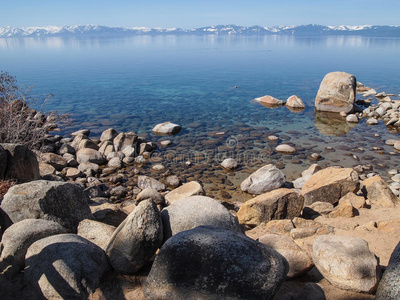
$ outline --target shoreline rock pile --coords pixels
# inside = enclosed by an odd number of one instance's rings
[[[207,196],[207,191],[199,182],[191,181],[183,184],[176,175],[165,171],[163,183],[134,169],[129,179],[118,172],[125,166],[141,166],[159,146],[131,132],[119,133],[111,128],[102,133],[100,139],[89,139],[90,131],[82,130],[74,133],[72,138],[48,137],[38,155],[39,161],[31,159],[21,174],[13,173],[19,183],[9,189],[0,202],[0,221],[2,237],[0,245],[0,298],[93,299],[307,299],[314,296],[318,299],[346,299],[373,299],[375,291],[378,299],[395,299],[400,293],[398,282],[399,246],[394,250],[389,262],[389,256],[400,240],[399,198],[395,185],[389,185],[366,166],[343,168],[339,166],[322,167],[316,164],[302,172],[302,176],[291,182],[287,182],[286,175],[273,164],[265,165],[248,176],[240,185],[240,190],[252,198],[243,203],[228,203]],[[11,152],[20,146],[0,145],[0,157],[7,157],[6,166],[0,172],[4,176],[19,156],[8,153],[20,153],[23,160],[36,155],[27,149]],[[341,89],[351,95],[355,90],[355,78],[345,72],[347,88]],[[176,124],[165,123],[158,126],[167,128],[160,134],[176,134]],[[237,168],[237,162],[225,160],[223,167],[231,172]],[[333,105],[321,94],[322,108]],[[24,173],[35,175],[29,180],[23,179]],[[330,79],[337,86],[342,81]],[[398,171],[393,170],[393,179]]]

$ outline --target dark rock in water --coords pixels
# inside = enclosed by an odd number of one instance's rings
[[[18,144],[8,144],[4,143],[0,145],[7,153],[7,167],[6,167],[3,179],[14,179],[21,183],[36,180],[40,178],[39,171],[39,165],[35,154],[30,150],[26,146]]]
[[[400,278],[400,242],[394,250],[390,258],[388,266],[383,275],[378,287],[376,294],[376,300],[395,300],[400,299],[400,284],[399,286]]]
[[[98,287],[102,276],[109,268],[109,264],[106,256],[104,252],[101,248],[89,241],[75,234],[59,234],[39,240],[32,244],[29,248],[26,255],[25,262],[26,267],[24,273],[25,282],[31,287],[31,294],[39,299],[88,299],[89,295]]]
[[[7,213],[11,220],[15,223],[25,219],[43,219],[57,222],[72,232],[76,232],[79,222],[84,219],[93,218],[86,200],[88,200],[82,189],[75,184],[58,182],[41,180],[31,182],[22,184],[11,187],[3,199],[0,207]]]
[[[279,253],[272,249],[239,233],[213,226],[202,226],[182,232],[169,239],[163,246],[157,256],[144,286],[144,295],[149,299],[272,299],[282,283],[288,271],[288,263]]]

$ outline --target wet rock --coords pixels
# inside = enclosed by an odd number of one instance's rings
[[[350,123],[357,123],[359,122],[358,117],[354,114],[350,114],[346,116],[346,121]]]
[[[253,99],[259,102],[265,106],[269,108],[273,108],[285,105],[286,102],[282,100],[279,100],[269,95],[268,95],[261,97]]]
[[[303,208],[304,200],[301,195],[289,189],[281,188],[258,196],[245,202],[240,208],[237,214],[240,223],[255,227],[263,222],[267,222],[271,220],[284,219],[291,219],[300,215]]]
[[[105,251],[114,232],[117,227],[100,222],[92,220],[86,219],[82,221],[78,224],[77,234],[79,235],[100,247],[101,249]]]
[[[388,207],[393,207],[399,203],[399,200],[394,194],[386,183],[382,179],[379,175],[369,178],[365,179],[362,183],[363,183],[363,191],[367,198],[371,203],[379,206]]]
[[[4,176],[0,179],[13,179],[20,183],[27,182],[39,179],[40,176],[39,171],[39,165],[35,154],[30,150],[26,146],[18,144],[14,144],[2,143],[0,146],[3,148],[2,155],[3,160],[7,156],[6,163],[7,161],[7,166],[4,170],[4,164],[3,167],[3,172]]]
[[[221,203],[211,198],[203,196],[190,196],[192,197],[185,198],[175,202],[162,210],[161,214],[164,228],[164,241],[179,232],[191,229],[198,226],[205,225],[212,225],[239,232],[242,232],[237,220]]]
[[[288,271],[288,266],[286,261],[280,254],[261,243],[252,240],[239,233],[212,226],[202,226],[191,230],[179,233],[166,242],[161,249],[155,260],[152,268],[144,286],[145,297],[151,299],[272,299],[282,283]]]
[[[163,226],[159,210],[154,202],[150,200],[143,200],[115,231],[107,248],[106,252],[114,269],[120,272],[127,273],[134,273],[140,270],[145,264],[155,253],[162,243],[163,237]]]
[[[0,244],[1,253],[0,260],[0,272],[9,278],[11,278],[24,269],[25,255],[31,244],[40,239],[53,235],[67,232],[67,230],[58,223],[46,220],[26,219],[14,224],[5,230],[5,231]]]
[[[41,180],[31,182],[17,185],[10,188],[4,197],[1,206],[14,223],[27,219],[43,219],[57,222],[69,230],[75,232],[78,225],[81,220],[92,217],[89,207],[87,203],[87,198],[82,189],[75,184]]]
[[[181,180],[175,175],[170,175],[172,176],[168,176],[165,181],[166,185],[170,187],[171,188],[176,188],[181,185]]]
[[[296,149],[293,147],[289,145],[285,144],[280,144],[282,145],[278,145],[275,149],[278,153],[279,152],[287,154],[291,154],[296,152]]]
[[[315,106],[316,110],[322,111],[337,112],[343,111],[347,113],[352,111],[354,106],[355,101],[356,89],[356,79],[354,75],[343,72],[332,72],[325,75],[325,76],[320,85],[315,101]]]
[[[242,191],[252,194],[261,194],[277,189],[281,187],[285,184],[286,180],[285,174],[272,164],[267,164],[269,165],[264,166],[253,173],[247,178],[242,182],[240,186]]]
[[[292,95],[287,99],[286,106],[289,107],[293,108],[302,109],[306,108],[305,104],[304,103],[298,96],[294,95]]]
[[[277,141],[280,139],[278,137],[274,135],[271,135],[267,137],[267,140],[272,141]]]
[[[312,260],[310,256],[304,251],[290,238],[284,235],[270,234],[266,234],[259,238],[259,242],[264,244],[273,249],[283,256],[287,261],[289,265],[289,271],[287,275],[288,278],[294,278],[299,276],[309,271],[314,265]]]
[[[366,122],[367,125],[378,125],[379,123],[377,119],[373,118],[369,118]]]
[[[162,191],[166,189],[166,186],[162,183],[157,180],[144,175],[142,175],[138,177],[138,182],[137,184],[139,188],[143,190],[143,189],[148,188],[154,189],[158,191]]]
[[[179,133],[181,131],[182,127],[179,125],[175,124],[171,122],[166,122],[158,124],[152,129],[152,132],[158,135],[175,135]]]
[[[30,286],[30,294],[35,297],[39,298],[54,299],[87,299],[92,292],[99,286],[100,279],[105,272],[110,268],[104,251],[96,245],[77,235],[73,234],[59,234],[41,239],[32,244],[27,251],[25,262],[26,267],[24,273],[25,282]]]
[[[308,181],[304,184],[301,190],[301,195],[304,197],[305,205],[309,205],[317,201],[328,202],[335,204],[339,201],[340,198],[350,192],[357,192],[359,188],[359,181],[357,172],[350,168],[341,168],[329,167],[320,171],[319,171],[310,177]]]
[[[344,236],[323,235],[316,238],[313,244],[313,260],[320,273],[333,285],[341,289],[367,293],[373,293],[377,288],[380,272],[380,268],[376,256],[368,250],[368,243],[361,238]]]
[[[188,197],[196,195],[205,195],[205,192],[202,186],[199,182],[195,181],[191,181],[191,182],[186,183],[179,187],[166,194],[165,197],[166,203],[169,205],[175,202]]]
[[[237,168],[238,168],[239,164],[238,166],[238,161],[236,159],[230,158],[228,158],[224,160],[221,164],[222,167],[228,170],[233,170]]]

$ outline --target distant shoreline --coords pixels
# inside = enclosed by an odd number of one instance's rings
[[[10,26],[0,27],[0,38],[25,37],[59,37],[98,36],[126,36],[149,35],[193,35],[230,36],[269,35],[302,36],[353,36],[376,37],[400,37],[400,25],[394,25],[388,26],[374,25],[352,26],[329,26],[309,24],[310,25],[290,26],[276,26],[272,27],[252,26],[251,27],[231,25],[224,25],[210,26],[192,29],[170,28],[171,29],[158,28],[136,27],[131,28],[117,27],[110,27],[98,25],[49,26],[45,27],[23,27],[19,28]]]

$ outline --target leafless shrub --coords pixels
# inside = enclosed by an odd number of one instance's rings
[[[52,95],[50,94],[44,99],[39,110],[35,110],[29,107],[35,104],[35,99],[29,96],[30,89],[19,87],[15,78],[6,72],[0,72],[0,143],[18,143],[23,144],[32,149],[40,147],[42,141],[47,133],[62,124],[70,124],[69,116],[64,114],[60,115],[55,112],[49,112],[46,116],[42,111],[46,102]]]

